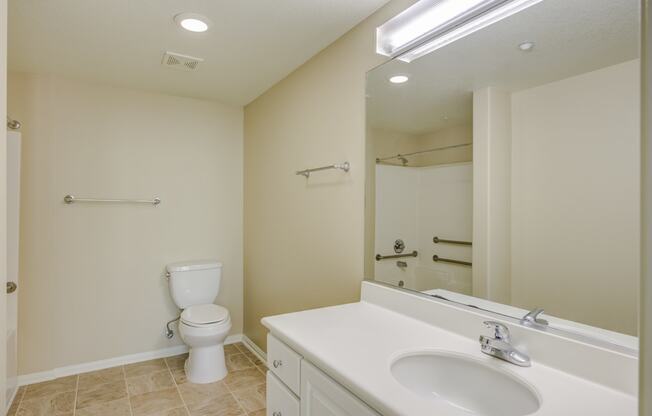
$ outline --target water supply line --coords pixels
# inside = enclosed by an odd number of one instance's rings
[[[168,339],[172,339],[174,336],[174,330],[170,328],[170,325],[175,322],[180,320],[180,317],[182,316],[180,316],[176,318],[167,322],[166,325],[166,330],[165,334]]]

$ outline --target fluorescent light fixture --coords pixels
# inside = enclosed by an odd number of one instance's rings
[[[389,78],[389,82],[395,84],[402,84],[408,81],[409,79],[410,78],[406,75],[394,75]]]
[[[181,13],[174,17],[175,22],[179,25],[184,29],[193,32],[204,32],[208,30],[210,21],[205,17],[201,15],[194,13]]]
[[[409,62],[523,10],[543,0],[420,0],[415,4],[377,28],[376,32],[376,50],[378,54],[393,57],[399,56],[400,60]]]

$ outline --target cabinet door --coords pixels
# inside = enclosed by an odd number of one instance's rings
[[[267,374],[267,408],[266,412],[267,416],[300,416],[300,408],[299,401],[285,386],[272,372],[268,371]]]
[[[301,366],[301,416],[381,416],[374,411],[343,387],[315,367],[304,360]]]
[[[267,341],[267,367],[288,387],[298,396],[300,393],[300,370],[301,356],[271,334],[268,334]]]

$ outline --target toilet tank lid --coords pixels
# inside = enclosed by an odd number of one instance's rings
[[[214,260],[198,260],[194,261],[189,261],[173,263],[166,266],[167,271],[171,273],[173,272],[194,271],[198,270],[217,269],[222,267],[222,263],[218,262]]]

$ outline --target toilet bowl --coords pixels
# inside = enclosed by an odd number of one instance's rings
[[[189,356],[184,366],[187,378],[190,382],[200,384],[211,383],[223,379],[227,373],[223,346],[226,338],[232,326],[228,310],[220,306],[212,304],[192,306],[182,312],[179,327],[179,333],[185,344],[189,346]]]
[[[179,333],[183,341],[189,348],[189,356],[184,367],[187,379],[192,383],[202,384],[215,382],[224,378],[227,374],[223,344],[232,326],[228,309],[213,303],[219,292],[222,272],[222,264],[212,260],[204,260],[171,264],[167,266],[170,290],[173,300],[182,311],[179,321]]]

